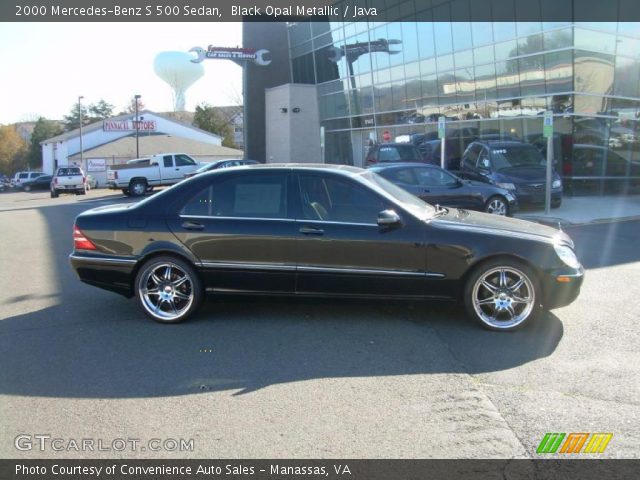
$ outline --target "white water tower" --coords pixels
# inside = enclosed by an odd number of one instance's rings
[[[203,65],[191,62],[192,55],[186,52],[170,51],[158,53],[154,61],[154,72],[171,87],[173,92],[173,107],[174,111],[184,111],[186,100],[185,95],[188,88],[205,74]]]

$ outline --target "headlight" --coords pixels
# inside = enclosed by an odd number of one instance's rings
[[[559,258],[568,266],[576,269],[580,268],[580,263],[577,258],[573,250],[565,245],[554,245],[554,249]]]
[[[562,186],[562,181],[559,179],[552,181],[552,188],[561,188]]]
[[[515,190],[516,188],[514,184],[512,183],[497,183],[496,185],[501,188],[509,190]]]

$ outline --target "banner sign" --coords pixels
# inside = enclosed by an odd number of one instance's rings
[[[194,47],[188,51],[195,53],[198,57],[190,61],[194,63],[199,63],[206,59],[222,59],[231,60],[237,62],[252,61],[258,65],[262,66],[266,66],[271,63],[271,59],[267,58],[270,52],[264,49],[257,50],[252,48],[232,47],[217,47],[210,44],[206,50],[200,47]]]
[[[132,120],[103,120],[103,131],[136,131],[136,124],[137,122],[137,130],[141,132],[153,132],[157,131],[157,124],[155,120],[142,120],[138,121]]]
[[[104,159],[87,159],[87,171],[90,172],[97,172],[106,171],[107,167],[106,166],[106,160]]]

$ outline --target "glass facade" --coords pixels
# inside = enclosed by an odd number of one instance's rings
[[[581,23],[545,21],[544,10],[552,4],[546,0],[491,0],[493,21],[434,22],[429,20],[446,18],[448,9],[457,9],[455,19],[465,18],[459,13],[469,11],[469,18],[476,18],[473,0],[455,0],[419,10],[419,2],[411,1],[406,16],[402,16],[402,2],[398,2],[398,19],[391,22],[322,22],[289,24],[288,33],[293,83],[317,84],[321,125],[325,130],[325,162],[361,165],[371,143],[383,142],[383,133],[389,132],[392,138],[412,133],[436,134],[438,116],[446,117],[448,134],[461,154],[473,138],[491,136],[513,137],[546,149],[546,140],[542,140],[542,113],[546,110],[554,111],[554,155],[568,191],[601,193],[610,190],[627,190],[640,182],[640,23],[620,22]],[[520,21],[519,6],[527,4],[526,21]]]

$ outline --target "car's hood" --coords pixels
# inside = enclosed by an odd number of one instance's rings
[[[450,208],[447,214],[436,218],[431,221],[433,225],[448,228],[458,229],[466,231],[476,231],[491,234],[518,236],[551,243],[557,242],[569,244],[573,247],[573,243],[568,235],[560,230],[533,222],[497,215],[490,214],[479,212]]]
[[[505,182],[521,183],[532,182],[540,182],[544,183],[546,180],[546,167],[542,166],[533,166],[529,167],[518,167],[504,168],[495,173],[499,177],[498,181]],[[558,174],[552,171],[552,176],[554,180],[558,178]]]

